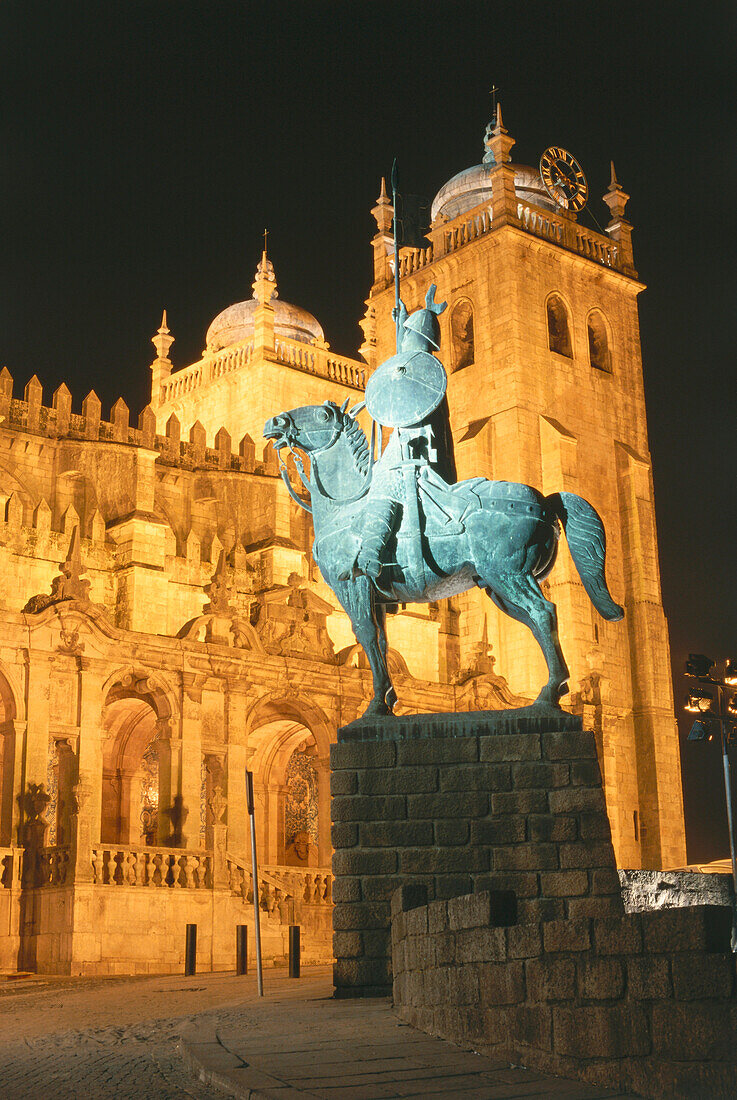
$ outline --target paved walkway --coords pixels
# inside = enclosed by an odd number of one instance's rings
[[[511,1100],[516,1097],[586,1100],[615,1096],[604,1090],[501,1065],[417,1032],[395,1019],[387,1001],[333,1001],[330,967],[306,968],[302,980],[289,980],[283,970],[265,971],[265,999],[258,1000],[254,975],[241,978],[231,974],[102,979],[34,978],[0,984],[0,1100],[223,1100],[224,1096],[287,1100],[312,1097],[378,1100],[385,1097],[422,1097],[441,1100]]]

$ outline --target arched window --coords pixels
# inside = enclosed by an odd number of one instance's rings
[[[547,303],[547,317],[549,344],[549,349],[569,358],[573,357],[568,314],[567,309],[563,301],[559,296],[554,294],[549,297]]]
[[[604,372],[611,373],[612,369],[611,360],[611,355],[606,324],[603,315],[598,311],[594,311],[589,315],[587,324],[589,353],[591,366]]]
[[[458,370],[473,363],[475,359],[473,309],[471,302],[464,298],[454,306],[451,316],[450,325],[453,353],[453,371]]]

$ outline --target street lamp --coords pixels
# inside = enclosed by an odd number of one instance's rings
[[[713,693],[700,687],[694,687],[689,691],[684,708],[687,712],[703,715],[694,722],[687,739],[691,741],[712,741],[714,728],[718,726],[721,742],[725,792],[733,881],[731,950],[737,954],[737,860],[735,849],[728,746],[737,739],[737,659],[727,659],[721,676],[715,674],[716,663],[704,654],[690,654],[686,664],[686,674],[696,679],[702,684],[708,684],[717,687],[716,710],[711,709],[715,699]]]

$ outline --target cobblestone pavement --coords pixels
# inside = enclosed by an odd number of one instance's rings
[[[530,1097],[546,1100],[588,1100],[614,1096],[604,1090],[496,1063],[416,1031],[394,1018],[387,1001],[333,1001],[331,967],[308,967],[299,981],[289,979],[283,970],[265,971],[265,999],[257,999],[255,976],[237,977],[232,974],[98,979],[42,978],[0,983],[0,1100],[220,1100],[224,1097],[331,1097],[335,1100],[378,1100],[383,1097],[479,1100]]]
[[[0,983],[0,1100],[187,1100],[222,1100],[223,1094],[197,1081],[187,1069],[177,1045],[182,1027],[213,1015],[228,1020],[228,1008],[255,1000],[255,978],[224,974],[206,974],[186,978],[181,975],[150,978],[108,978],[104,979],[32,978]],[[265,974],[267,991],[287,983],[283,970]],[[319,973],[327,979],[331,969],[322,967]]]

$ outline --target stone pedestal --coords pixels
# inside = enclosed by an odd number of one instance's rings
[[[337,996],[388,995],[391,991],[390,898],[398,887],[423,886],[429,901],[491,890],[496,900],[498,924],[620,915],[623,911],[593,734],[582,730],[580,718],[551,708],[530,707],[514,711],[424,715],[358,720],[338,732],[338,744],[331,748],[334,894],[334,976]]]

